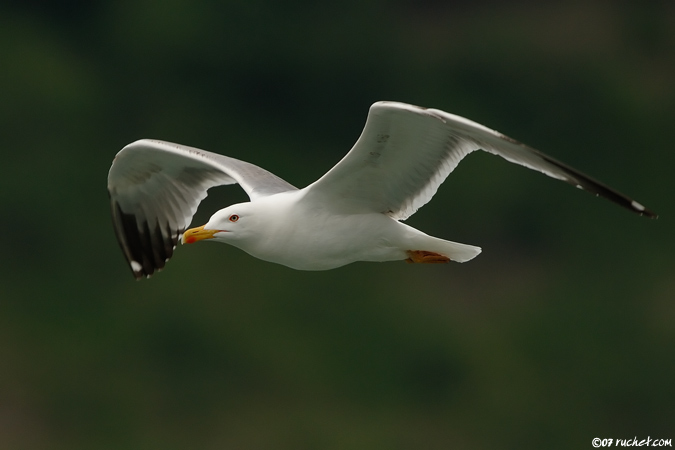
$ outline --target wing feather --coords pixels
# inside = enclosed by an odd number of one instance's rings
[[[351,151],[335,166],[322,177],[307,188],[307,193],[318,201],[345,212],[382,212],[398,220],[404,220],[429,201],[442,183],[466,155],[477,150],[483,150],[501,157],[508,161],[540,172],[606,198],[641,215],[656,217],[654,213],[619,192],[544,154],[504,135],[467,119],[443,111],[394,102],[378,102],[371,106],[364,130]]]
[[[113,223],[118,241],[135,277],[149,276],[163,268],[172,255],[180,236],[189,224],[200,203],[206,196],[210,187],[239,183],[252,200],[297,188],[268,171],[246,162],[194,148],[156,140],[140,140],[123,148],[115,157],[108,176],[108,185]]]

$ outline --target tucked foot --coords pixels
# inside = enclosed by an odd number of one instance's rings
[[[407,253],[409,257],[405,261],[408,263],[415,263],[438,264],[446,263],[451,262],[449,258],[443,255],[434,252],[419,250],[408,250]]]

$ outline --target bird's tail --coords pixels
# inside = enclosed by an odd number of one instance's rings
[[[466,262],[474,258],[483,251],[480,247],[449,241],[431,236],[424,233],[403,223],[399,222],[398,224],[407,230],[401,234],[405,236],[404,240],[399,244],[401,248],[410,251],[432,252],[446,257],[455,262]]]
[[[414,244],[417,248],[413,249],[424,251],[433,252],[447,257],[451,260],[457,262],[466,262],[476,257],[483,250],[479,247],[445,240],[422,234],[415,237]]]
[[[448,241],[436,238],[434,238],[435,241],[434,246],[435,250],[431,250],[442,254],[448,257],[453,261],[462,263],[471,260],[480,254],[482,250],[480,247]]]

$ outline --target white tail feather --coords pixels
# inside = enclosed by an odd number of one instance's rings
[[[462,263],[471,260],[480,254],[482,250],[480,247],[445,240],[422,234],[421,236],[417,236],[415,240],[418,242],[414,243],[419,247],[414,249],[434,252],[448,257],[453,261]]]
[[[462,263],[470,260],[474,258],[480,254],[482,250],[480,247],[448,241],[443,241],[448,250],[446,250],[448,256],[451,260]]]

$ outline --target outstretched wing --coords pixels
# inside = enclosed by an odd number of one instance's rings
[[[509,161],[541,172],[608,199],[639,214],[651,217],[657,216],[640,204],[607,186],[540,152],[470,120],[438,110],[393,102],[378,102],[371,106],[364,130],[351,151],[335,166],[322,177],[307,188],[308,194],[314,196],[315,201],[334,204],[343,211],[383,212],[398,220],[406,219],[431,199],[440,185],[466,155],[477,150],[483,150],[501,157]]]
[[[135,277],[149,276],[163,267],[172,255],[179,238],[189,224],[199,204],[207,195],[207,190],[214,186],[238,183],[253,201],[257,198],[297,189],[273,174],[250,163],[190,147],[161,141],[143,139],[124,147],[116,156],[108,174],[108,184],[114,228],[120,245]]]

